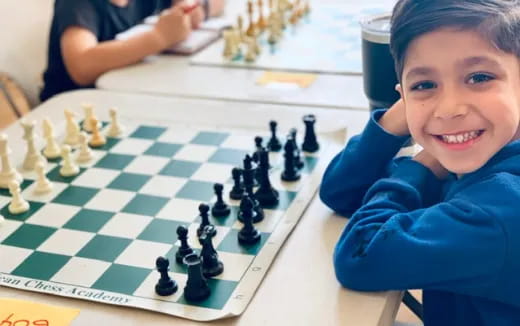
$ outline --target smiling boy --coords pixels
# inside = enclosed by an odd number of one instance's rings
[[[520,200],[520,63],[520,1],[514,0],[399,0],[392,15],[391,46],[400,83],[397,87],[402,99],[389,109],[374,112],[363,133],[351,139],[344,150],[335,157],[325,172],[320,194],[323,201],[340,214],[352,215],[336,246],[334,260],[337,278],[344,286],[357,290],[375,291],[386,290],[423,289],[424,326],[472,325],[520,325],[520,216],[516,207]],[[423,149],[416,157],[392,159],[410,135]]]

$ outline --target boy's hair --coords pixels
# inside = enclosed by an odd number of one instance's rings
[[[422,35],[444,27],[451,27],[463,30],[473,30],[489,41],[497,48],[504,52],[513,54],[520,58],[520,0],[399,0],[393,10],[391,26],[390,48],[394,59],[396,72],[400,83],[407,51],[411,42]]]

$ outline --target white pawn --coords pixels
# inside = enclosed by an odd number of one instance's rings
[[[249,38],[248,38],[246,42],[247,46],[247,51],[245,55],[245,61],[249,62],[253,62],[256,60],[257,56],[256,48],[255,44],[256,42],[253,37]]]
[[[78,166],[72,161],[71,156],[71,147],[67,145],[63,145],[62,148],[62,166],[59,171],[61,176],[66,177],[74,176],[78,174],[80,170]]]
[[[88,103],[83,103],[82,106],[84,110],[85,114],[85,118],[83,124],[83,129],[88,132],[92,132],[93,128],[92,120],[97,119],[95,116],[94,109],[93,105]],[[99,122],[97,126],[100,126]]]
[[[111,122],[109,129],[107,133],[107,136],[112,138],[120,136],[123,132],[124,131],[124,127],[120,125],[118,116],[118,112],[117,108],[111,108],[109,111]]]
[[[46,178],[45,171],[45,166],[40,162],[35,166],[37,176],[36,185],[34,191],[35,194],[45,194],[51,192],[53,188],[53,185],[47,177]]]
[[[9,183],[14,180],[20,183],[23,181],[21,174],[12,166],[10,161],[9,156],[12,152],[8,146],[8,138],[6,134],[0,134],[0,156],[2,167],[0,174],[0,188],[8,189]]]
[[[9,184],[9,190],[12,197],[11,203],[9,204],[8,209],[11,214],[15,215],[24,213],[28,211],[30,206],[28,202],[21,197],[21,191],[20,184],[16,181],[11,181]]]
[[[77,145],[80,131],[79,125],[75,119],[75,114],[69,110],[65,110],[64,113],[65,113],[66,121],[66,130],[65,143],[71,146]]]
[[[76,159],[77,163],[86,163],[92,160],[93,158],[92,150],[90,148],[88,144],[88,137],[86,133],[85,132],[81,132],[79,138],[80,146],[78,155]]]
[[[55,138],[54,128],[51,122],[47,117],[43,121],[43,134],[46,141],[46,146],[43,151],[46,158],[51,159],[55,159],[61,156],[61,151],[60,147]]]
[[[23,138],[27,141],[27,153],[24,160],[23,164],[23,168],[28,171],[32,171],[37,163],[40,162],[46,163],[46,159],[42,155],[36,148],[35,141],[34,128],[36,124],[35,121],[22,121],[21,124],[24,130],[24,134]]]

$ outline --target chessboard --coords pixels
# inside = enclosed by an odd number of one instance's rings
[[[281,38],[274,44],[269,43],[269,32],[265,31],[256,38],[261,52],[253,61],[246,60],[247,47],[243,45],[239,52],[230,57],[224,57],[225,43],[223,39],[219,40],[192,57],[190,63],[195,65],[218,66],[253,69],[319,73],[340,74],[362,74],[361,35],[360,21],[362,17],[389,12],[392,6],[387,3],[383,4],[322,4],[316,3],[309,13],[293,24],[288,23]],[[244,30],[248,23],[246,19],[244,25]]]
[[[9,162],[7,138],[3,135],[2,172],[9,166],[16,167],[23,178],[18,189],[0,189],[0,213],[5,219],[0,225],[0,286],[116,305],[144,309],[194,320],[206,321],[239,315],[245,310],[281,247],[296,225],[315,194],[324,168],[333,154],[332,144],[318,134],[319,150],[313,153],[301,151],[303,132],[296,136],[290,128],[297,127],[301,130],[302,121],[297,119],[294,126],[280,126],[277,132],[271,123],[262,134],[237,128],[211,127],[172,122],[123,120],[117,137],[107,137],[104,145],[90,149],[75,145],[63,158],[49,159],[45,165],[37,164],[39,172],[23,170],[23,162]],[[229,198],[230,191],[244,180],[234,178],[232,171],[251,163],[249,158],[258,156],[259,149],[267,140],[277,133],[281,135],[289,131],[287,138],[278,136],[286,150],[269,152],[269,179],[279,198],[278,204],[262,205],[264,220],[254,224],[259,236],[259,241],[244,245],[237,239],[245,225],[237,219],[242,209],[241,200]],[[176,262],[176,253],[186,244],[178,239],[179,231],[184,225],[188,232],[187,244],[195,253],[189,256],[198,260],[203,250],[197,232],[204,219],[200,206],[214,206],[220,197],[215,194],[216,184],[223,184],[223,199],[232,212],[222,217],[208,216],[215,234],[210,241],[224,269],[218,276],[204,278],[210,295],[195,302],[183,295],[190,271],[185,262]],[[71,158],[82,157],[83,150],[89,150],[90,160],[80,164],[76,174],[66,177],[61,174],[63,167],[73,164]],[[296,181],[283,181],[281,177],[294,162],[293,154],[298,154],[303,166],[297,172],[300,176]],[[178,290],[169,296],[157,295],[156,288],[164,276],[176,282]],[[13,215],[8,207],[14,200],[13,190],[29,204],[29,210]],[[28,144],[35,138],[26,130],[27,149],[15,148],[30,153],[32,147],[45,151],[43,142]],[[111,122],[101,122],[95,132],[106,134],[117,123],[113,114]],[[43,177],[52,183],[52,189],[46,194],[36,194]],[[62,143],[70,137],[68,128],[57,128],[56,142]],[[48,147],[53,136],[51,124],[44,122]],[[291,141],[299,146],[297,150],[287,145]],[[74,115],[69,112],[67,118],[70,123]],[[35,124],[25,122],[24,128]],[[169,271],[164,264],[169,260]]]

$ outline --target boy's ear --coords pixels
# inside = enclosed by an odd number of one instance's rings
[[[396,84],[395,89],[400,95],[403,100],[404,100],[404,95],[402,89],[401,84],[397,83],[399,84]]]

